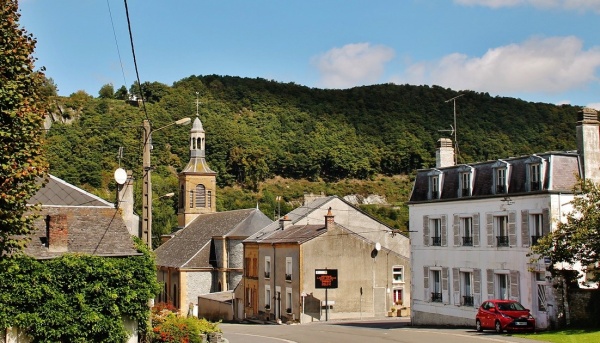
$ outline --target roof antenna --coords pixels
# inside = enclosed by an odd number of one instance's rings
[[[459,151],[457,136],[457,130],[456,109],[456,99],[464,95],[465,94],[459,94],[459,95],[445,101],[445,103],[452,101],[453,103],[454,126],[452,127],[452,131],[454,135],[455,155],[454,153],[455,161],[455,165],[459,164],[458,163],[458,159]]]
[[[195,92],[196,94],[196,114],[198,118],[199,116],[199,105],[200,103],[198,99],[199,93],[200,92]]]

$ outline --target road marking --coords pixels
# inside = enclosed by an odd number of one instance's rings
[[[440,332],[432,330],[425,330],[405,329],[400,329],[398,330],[417,331],[415,332],[432,333],[446,335],[450,335],[459,337],[474,338],[483,340],[487,341],[498,342],[504,342],[502,343],[511,342],[516,342],[514,341],[509,341],[502,339],[493,338],[487,337],[473,336],[471,335],[459,334],[444,332]]]
[[[298,342],[290,340],[273,337],[268,336],[256,335],[252,334],[234,333],[229,333],[228,335],[232,334],[237,335],[242,335],[256,337],[272,339],[282,341],[288,343],[298,343]]]

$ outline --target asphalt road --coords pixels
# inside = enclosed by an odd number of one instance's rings
[[[436,342],[453,343],[519,342],[523,343],[540,342],[531,340],[513,337],[509,334],[496,334],[490,331],[479,333],[472,329],[411,327],[406,317],[389,319],[353,321],[334,321],[304,324],[300,325],[232,324],[224,323],[220,324],[226,338],[231,343],[344,343],[388,343],[392,342],[411,343]]]

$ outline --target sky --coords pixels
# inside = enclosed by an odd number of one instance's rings
[[[320,88],[346,89],[358,86],[387,83],[419,85],[437,85],[458,91],[471,90],[497,96],[518,98],[526,101],[594,107],[600,111],[600,0],[243,0],[127,0],[20,0],[20,24],[37,38],[36,67],[45,66],[47,75],[57,84],[60,95],[67,96],[81,89],[96,97],[102,85],[112,83],[116,89],[123,85],[129,86],[137,80],[126,13],[126,3],[140,80],[169,84],[192,75],[226,75],[265,79]]]

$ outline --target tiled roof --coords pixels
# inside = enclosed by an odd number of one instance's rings
[[[159,266],[183,268],[213,268],[209,261],[212,241],[212,237],[237,237],[241,239],[245,238],[273,222],[258,209],[244,209],[238,210],[205,214],[199,216],[185,228],[179,231],[169,240],[156,249],[156,264]]]
[[[99,207],[107,207],[114,208],[114,204],[104,200],[101,198],[72,185],[54,176],[49,175],[48,181],[45,186],[38,191],[28,202],[31,204],[41,204],[45,206],[60,206]]]
[[[45,244],[46,238],[46,216],[59,214],[66,215],[68,228],[68,253],[82,253],[100,256],[124,256],[139,255],[124,223],[118,211],[114,208],[66,207],[42,207],[39,218],[35,222],[35,231],[30,235],[31,240],[23,251],[28,255],[38,259],[45,259],[57,257],[65,252],[50,252]]]
[[[410,200],[412,202],[450,200],[459,198],[459,185],[460,169],[466,165],[458,165],[449,167],[418,170]],[[536,158],[542,158],[547,164],[546,173],[543,178],[542,190],[569,192],[576,183],[576,178],[579,173],[579,155],[572,152],[547,152],[549,153],[535,154]],[[473,186],[471,196],[464,198],[469,199],[480,196],[482,197],[496,195],[493,191],[494,173],[493,165],[499,161],[487,161],[467,165],[473,168]],[[500,160],[510,164],[510,169],[507,193],[501,195],[522,194],[527,192],[526,177],[527,162],[533,155],[515,157]],[[429,172],[437,170],[443,174],[440,198],[435,200],[429,200]]]
[[[324,225],[320,224],[321,225],[293,225],[286,228],[282,230],[280,229],[274,232],[267,236],[263,239],[258,239],[258,243],[294,243],[301,244],[321,235],[327,231]]]

